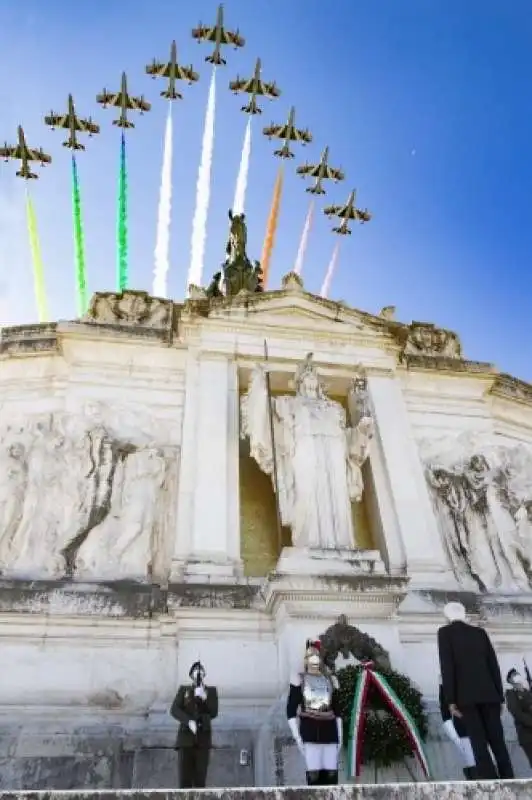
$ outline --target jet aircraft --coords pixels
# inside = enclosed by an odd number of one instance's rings
[[[152,64],[146,66],[146,73],[154,78],[161,77],[168,78],[168,85],[167,89],[160,92],[161,96],[169,100],[182,99],[182,95],[176,90],[176,81],[181,80],[186,81],[190,84],[199,80],[199,75],[194,70],[192,66],[181,66],[177,61],[177,52],[176,43],[174,40],[171,46],[170,61],[166,63],[157,62],[154,58]]]
[[[125,72],[122,73],[121,88],[119,92],[115,93],[111,93],[104,89],[103,92],[96,97],[96,102],[100,104],[105,108],[108,106],[120,108],[120,115],[117,120],[113,120],[113,124],[123,128],[133,128],[134,124],[127,117],[128,111],[138,111],[142,114],[151,109],[151,104],[144,100],[143,96],[136,98],[127,93],[127,80]]]
[[[68,95],[68,110],[66,114],[61,115],[51,111],[49,116],[44,117],[45,124],[53,129],[57,128],[61,128],[69,130],[69,138],[62,145],[73,150],[85,150],[84,145],[79,142],[77,136],[78,132],[82,133],[86,133],[91,136],[100,132],[99,126],[93,122],[91,118],[83,119],[76,115],[72,95]]]
[[[315,194],[325,194],[325,190],[322,185],[322,181],[328,179],[332,180],[336,182],[343,180],[345,176],[341,170],[331,167],[328,163],[328,158],[329,148],[326,146],[322,154],[319,164],[314,165],[306,164],[296,169],[296,173],[303,177],[308,176],[312,177],[316,179],[314,184],[305,191]]]
[[[226,64],[226,60],[221,56],[221,47],[224,45],[232,45],[235,49],[243,47],[245,43],[245,39],[240,36],[238,29],[234,32],[227,30],[223,24],[223,3],[218,7],[216,24],[212,27],[205,26],[199,23],[198,27],[192,30],[192,37],[198,40],[198,44],[204,41],[215,43],[215,48],[212,54],[206,57],[204,61],[217,65]]]
[[[251,95],[250,102],[241,108],[241,111],[250,114],[259,114],[263,112],[257,104],[257,96],[263,96],[272,99],[279,97],[281,93],[274,82],[266,82],[261,79],[261,60],[257,59],[253,77],[249,79],[241,79],[237,76],[235,81],[230,82],[229,89],[235,93],[244,92]]]
[[[312,141],[312,136],[307,129],[299,129],[295,127],[295,109],[293,106],[290,111],[287,123],[283,125],[277,125],[273,124],[263,129],[263,132],[269,139],[274,138],[284,139],[284,143],[281,149],[274,151],[274,155],[283,158],[291,158],[295,155],[290,151],[289,144],[291,141],[300,142],[304,145]]]
[[[356,191],[352,191],[345,205],[332,205],[325,208],[324,213],[328,216],[336,216],[343,220],[341,225],[332,229],[335,233],[342,235],[352,234],[348,225],[349,220],[354,220],[363,223],[370,221],[373,215],[366,209],[358,209],[355,204],[356,200]]]
[[[21,161],[21,169],[16,172],[17,176],[27,180],[30,179],[37,179],[38,175],[30,171],[30,161],[40,162],[41,166],[51,163],[52,159],[48,154],[44,153],[41,148],[37,149],[29,148],[26,143],[24,132],[22,127],[18,125],[18,144],[14,146],[9,146],[6,142],[3,148],[0,148],[0,158],[3,158],[7,162],[10,158]]]

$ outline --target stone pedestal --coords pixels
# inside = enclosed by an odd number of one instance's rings
[[[282,575],[312,576],[317,577],[334,576],[343,577],[367,575],[382,576],[386,574],[384,565],[378,551],[360,550],[308,549],[289,547],[284,547],[277,564],[276,573]]]

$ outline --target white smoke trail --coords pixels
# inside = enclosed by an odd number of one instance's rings
[[[172,105],[169,101],[168,115],[166,123],[163,156],[159,202],[156,242],[154,254],[155,259],[153,285],[153,295],[157,297],[167,297],[167,279],[169,268],[169,256],[171,213],[172,185],[173,130],[172,117]]]
[[[251,124],[252,118],[249,114],[245,132],[242,151],[233,204],[233,213],[238,214],[244,213],[245,201],[249,170],[251,149]]]
[[[209,90],[203,137],[201,159],[198,174],[196,192],[196,205],[193,222],[191,249],[191,258],[186,289],[187,297],[189,284],[201,285],[202,278],[208,213],[210,198],[210,187],[215,127],[215,85],[216,67],[213,68]]]
[[[301,238],[295,262],[294,271],[297,275],[300,275],[302,270],[310,232],[313,219],[315,202],[313,198],[310,203]]]
[[[327,270],[322,286],[320,293],[321,297],[327,298],[329,293],[330,287],[336,266],[338,258],[340,245],[340,241],[337,241],[330,261]]]

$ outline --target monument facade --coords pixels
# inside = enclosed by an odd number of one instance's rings
[[[186,681],[190,663],[200,659],[219,695],[219,714],[214,724],[209,785],[268,785],[302,781],[283,713],[283,696],[291,673],[301,667],[301,640],[317,638],[342,615],[383,647],[394,665],[420,686],[435,720],[431,746],[440,778],[461,774],[438,730],[436,633],[445,601],[459,598],[494,641],[503,671],[532,654],[532,387],[464,357],[457,335],[429,324],[397,322],[388,309],[376,316],[307,293],[298,275],[287,275],[280,290],[261,292],[260,267],[241,256],[236,219],[227,265],[208,290],[196,289],[182,305],[134,291],[95,294],[87,316],[78,321],[3,329],[0,347],[0,635],[2,639],[0,782],[1,788],[92,788],[176,785],[175,724],[167,712],[179,685]],[[516,747],[516,773],[527,774]]]

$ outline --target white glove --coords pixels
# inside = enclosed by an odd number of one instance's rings
[[[188,726],[191,732],[195,735],[197,734],[197,724],[194,720],[190,720],[188,723]]]
[[[298,723],[296,718],[290,718],[288,722],[289,727],[298,749],[303,756],[304,754],[304,744],[300,735]]]
[[[199,686],[194,689],[194,696],[199,698],[202,700],[206,700],[207,694],[203,686]]]

